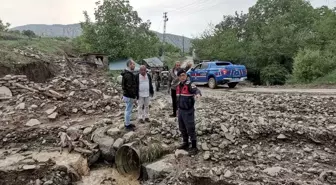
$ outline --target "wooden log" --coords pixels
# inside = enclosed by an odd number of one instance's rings
[[[14,86],[30,91],[36,93],[42,94],[46,96],[58,99],[63,99],[64,97],[63,95],[55,91],[51,90],[48,91],[51,92],[51,93],[40,91],[36,89],[31,88],[18,83],[13,83]],[[52,93],[54,94],[51,94]]]

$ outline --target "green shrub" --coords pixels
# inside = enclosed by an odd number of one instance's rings
[[[289,74],[286,68],[278,64],[271,64],[262,69],[260,73],[261,80],[263,84],[272,85],[284,85],[286,82],[287,78]]]
[[[300,50],[294,59],[293,72],[293,77],[297,82],[310,83],[317,79],[326,75],[335,69],[336,69],[336,64],[335,59],[336,59],[331,52],[327,51],[323,52],[319,50],[314,50],[306,49],[304,50]]]

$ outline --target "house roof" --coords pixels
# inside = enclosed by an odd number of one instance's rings
[[[145,59],[142,60],[144,61],[151,67],[163,67],[163,63],[159,58],[155,57],[151,58]]]
[[[87,56],[91,55],[102,56],[108,56],[106,54],[100,53],[84,53],[80,55],[83,56]]]
[[[119,70],[123,70],[127,68],[126,62],[127,64],[128,59],[124,59],[122,60],[114,61],[109,63],[109,69],[113,71]],[[135,64],[135,70],[138,70],[140,67],[140,65],[136,63]]]

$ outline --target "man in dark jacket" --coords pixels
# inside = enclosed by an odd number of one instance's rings
[[[189,151],[189,155],[196,155],[198,151],[197,146],[196,134],[195,127],[195,117],[194,115],[195,111],[194,106],[195,102],[201,95],[200,90],[193,84],[189,81],[187,81],[187,77],[185,69],[180,69],[177,74],[180,81],[176,88],[177,102],[178,114],[179,129],[181,133],[183,141],[182,145],[177,148],[187,150],[189,149],[189,137],[191,142],[191,148]]]
[[[152,79],[150,75],[147,72],[146,66],[142,65],[141,67],[140,65],[140,73],[136,75],[137,86],[138,108],[138,119],[140,123],[144,123],[144,121],[149,122],[150,122],[149,117],[149,109],[150,97],[153,97],[154,95],[154,91],[152,83]]]
[[[127,69],[124,70],[121,75],[122,75],[122,82],[123,96],[123,100],[126,104],[125,115],[124,117],[125,121],[125,128],[128,130],[133,130],[135,127],[135,125],[131,124],[130,120],[134,102],[136,101],[138,95],[137,94],[137,86],[136,77],[134,74],[135,63],[131,58],[127,63]]]
[[[178,60],[176,63],[175,61],[175,67],[173,68],[169,71],[168,82],[168,93],[172,93],[171,94],[173,109],[173,114],[170,115],[170,117],[176,117],[177,106],[176,101],[176,86],[178,85],[179,81],[179,79],[177,75],[177,72],[180,70],[181,64]]]

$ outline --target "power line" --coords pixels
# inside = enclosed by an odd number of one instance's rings
[[[186,17],[190,15],[192,15],[205,10],[209,9],[222,4],[227,3],[225,2],[221,1],[223,2],[221,2],[214,4],[211,6],[200,9],[197,11],[192,12],[188,14],[182,15],[182,16]]]
[[[210,0],[199,0],[201,1],[197,1],[186,5],[175,9],[168,12],[173,12],[178,11],[185,10],[195,5],[200,5],[205,3],[209,1],[212,1]]]

